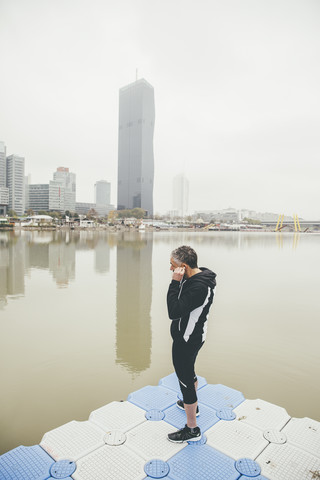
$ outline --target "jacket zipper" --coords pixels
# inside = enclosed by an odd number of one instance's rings
[[[184,280],[181,284],[179,294],[178,293],[178,298],[179,300],[182,291],[183,285],[184,284],[186,280]],[[181,321],[181,317],[179,320],[178,330],[180,331]]]

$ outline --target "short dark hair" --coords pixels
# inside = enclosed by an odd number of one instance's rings
[[[189,246],[181,246],[176,249],[172,251],[171,255],[173,259],[177,261],[179,263],[185,263],[191,268],[197,268],[197,255],[194,249],[193,249]]]

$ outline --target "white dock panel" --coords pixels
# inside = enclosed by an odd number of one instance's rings
[[[246,400],[236,408],[234,410],[237,421],[246,423],[262,430],[280,430],[287,424],[291,417],[288,414],[284,408],[278,406],[260,399],[254,400]]]
[[[77,468],[75,472],[71,477],[75,480],[143,480],[146,476],[144,469],[145,461],[138,456],[124,445],[118,446],[108,446],[106,445],[93,452],[87,456],[81,459],[77,463]]]
[[[263,436],[263,432],[249,425],[240,422],[236,421],[220,421],[206,432],[207,440],[207,444],[212,447],[231,457],[236,460],[243,458],[249,458],[253,460],[264,450],[269,443]]]
[[[320,477],[320,459],[289,444],[280,445],[270,444],[267,448],[256,460],[259,464],[262,470],[261,474],[271,480],[318,480]]]
[[[288,443],[292,444],[316,456],[320,459],[320,423],[312,419],[305,417],[307,418],[293,418],[286,426],[282,431],[287,437]],[[319,478],[320,480],[320,473]]]
[[[114,401],[90,413],[89,421],[94,423],[107,432],[111,430],[120,430],[125,432],[146,421],[145,411],[128,401],[120,402]]]
[[[68,423],[48,432],[44,435],[40,444],[45,451],[56,460],[66,459],[75,461],[105,444],[104,438],[105,434],[103,430],[90,422],[86,421],[82,422],[72,421]]]
[[[126,442],[126,446],[130,448],[147,461],[148,460],[155,458],[166,461],[188,445],[187,443],[181,444],[176,444],[169,441],[167,435],[177,430],[176,428],[163,421],[159,421],[153,422],[149,421],[142,424],[126,433],[127,438]]]

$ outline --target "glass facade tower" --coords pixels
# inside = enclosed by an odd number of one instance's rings
[[[173,212],[180,217],[185,217],[188,213],[188,209],[189,187],[189,183],[187,179],[184,174],[178,174],[173,179]]]
[[[25,158],[15,155],[11,155],[7,157],[7,169],[6,174],[7,182],[7,186],[9,190],[9,202],[8,209],[11,209],[15,211],[17,215],[23,215],[25,207],[25,183],[24,185],[25,179],[24,171],[25,167]]]
[[[153,215],[153,200],[154,166],[153,140],[155,116],[154,97],[154,89],[145,79],[141,79],[120,89],[119,94],[119,125],[118,148],[118,209],[131,209],[138,207],[147,211],[147,215]]]
[[[6,167],[7,163],[6,156],[6,147],[4,143],[5,142],[0,141],[0,215],[2,215],[6,214],[6,209],[9,203],[9,190],[7,187],[7,182]]]
[[[95,190],[95,201],[97,205],[110,205],[110,201],[111,185],[109,182],[102,180],[101,181],[97,181],[94,186]]]

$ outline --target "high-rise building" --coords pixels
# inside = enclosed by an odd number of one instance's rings
[[[0,215],[4,215],[9,202],[9,191],[7,187],[6,170],[6,147],[4,143],[0,141]]]
[[[28,208],[36,213],[40,211],[49,211],[49,184],[30,184],[28,187],[29,192],[28,199]]]
[[[64,211],[68,210],[71,212],[75,212],[76,194],[76,174],[69,172],[69,168],[59,167],[53,176],[54,181],[64,188]]]
[[[49,210],[52,211],[56,211],[64,213],[66,209],[65,210],[64,196],[65,192],[65,188],[57,182],[53,180],[52,180],[50,181],[49,182]]]
[[[119,94],[119,125],[118,148],[118,209],[130,209],[139,207],[147,211],[148,216],[153,215],[153,200],[154,166],[153,140],[155,116],[154,97],[154,89],[145,79],[141,79],[120,89]]]
[[[89,211],[93,209],[95,210],[96,209],[96,205],[95,203],[81,202],[76,202],[75,212],[80,215],[84,215],[88,214]]]
[[[26,175],[24,180],[25,196],[25,211],[26,213],[29,209],[29,186],[31,183],[31,176],[30,173],[27,177]]]
[[[7,182],[7,186],[9,190],[9,204],[8,206],[9,210],[13,210],[19,215],[24,215],[25,202],[24,185],[25,177],[24,179],[25,160],[24,158],[16,155],[11,155],[7,157],[7,169],[6,174]]]
[[[4,143],[0,141],[0,188],[2,187],[6,187],[6,147]]]
[[[71,212],[75,212],[76,206],[76,174],[69,172],[69,168],[59,167],[53,175],[53,181],[49,181],[49,210],[53,211],[57,211],[64,212],[68,210]]]
[[[102,180],[96,182],[94,186],[95,192],[95,209],[99,215],[107,215],[114,207],[110,204],[111,188],[111,184],[106,181]]]
[[[96,205],[109,205],[110,203],[111,188],[111,184],[105,180],[101,180],[96,182],[94,187],[95,189],[95,201]]]
[[[176,215],[180,217],[183,217],[187,215],[188,211],[189,186],[189,183],[187,179],[184,174],[178,174],[173,179],[173,209]]]

